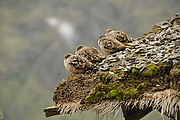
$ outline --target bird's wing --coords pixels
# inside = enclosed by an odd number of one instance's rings
[[[91,54],[90,58],[92,61],[91,62],[101,61],[103,59],[103,55],[102,54],[97,48],[93,47],[89,48],[92,50],[90,50]]]
[[[103,40],[104,44],[103,42],[104,45],[104,48],[107,49],[111,50],[118,49],[120,49],[118,48],[124,46],[125,45],[116,40],[111,38],[106,39],[106,37],[104,41]]]
[[[118,41],[123,42],[132,42],[132,38],[127,35],[126,33],[120,31],[118,32],[117,33],[116,37]]]
[[[76,69],[82,69],[91,68],[91,65],[89,61],[85,58],[78,56],[73,56],[75,57],[71,59],[69,64],[73,65]]]

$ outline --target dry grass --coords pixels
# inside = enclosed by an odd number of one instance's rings
[[[152,108],[155,110],[157,110],[169,117],[173,118],[176,120],[178,120],[178,115],[180,112],[180,92],[175,90],[169,89],[168,90],[151,93],[145,93],[141,96],[144,96],[140,99],[124,101],[112,100],[105,100],[98,103],[92,108],[95,110],[97,110],[99,115],[110,114],[116,112],[122,105],[126,107],[124,108],[127,109],[137,108],[142,110],[148,108]]]

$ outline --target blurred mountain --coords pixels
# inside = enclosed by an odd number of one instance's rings
[[[62,0],[0,0],[0,50],[0,105],[4,120],[44,120],[45,117],[42,109],[55,103],[52,100],[53,92],[58,82],[70,74],[64,69],[63,62],[63,57],[65,53],[70,52],[74,53],[76,46],[80,44],[97,47],[97,41],[99,36],[104,33],[107,28],[123,31],[132,37],[138,37],[150,30],[152,25],[155,24],[172,16],[176,13],[180,11],[179,4],[180,6],[180,0],[135,0],[137,1],[131,0],[122,1],[116,0],[78,0],[74,1]],[[89,120],[93,120],[97,119],[92,111],[85,113],[79,113],[69,118],[61,117],[63,119],[70,119],[79,120],[84,119],[83,116],[88,116]],[[57,117],[48,118],[51,119],[60,119],[59,115]],[[153,116],[158,119],[160,115]]]

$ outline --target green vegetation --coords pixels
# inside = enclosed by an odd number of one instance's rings
[[[120,100],[128,98],[136,98],[137,97],[139,92],[138,89],[134,88],[136,89],[132,89],[125,91],[120,90],[120,88],[116,88],[118,89],[112,90],[107,94],[107,98],[114,98]]]
[[[137,74],[139,73],[139,70],[135,68],[132,69],[132,74],[136,75]]]
[[[159,69],[156,65],[152,64],[148,65],[147,66],[144,70],[143,70],[141,74],[144,76],[154,76],[158,74],[159,73]]]
[[[173,66],[169,63],[161,63],[158,65],[150,64],[144,65],[146,66],[140,69],[136,69],[134,68],[130,70],[125,72],[117,69],[118,68],[110,69],[111,73],[109,71],[97,73],[97,78],[103,83],[98,84],[91,92],[86,98],[85,102],[96,102],[107,99],[114,99],[121,100],[130,99],[134,99],[138,97],[144,91],[160,89],[164,89],[164,88],[168,87],[169,83],[168,84],[169,80],[165,78],[167,74],[171,74],[173,78],[172,80],[179,76],[180,71],[179,67],[179,63],[176,64],[173,69],[171,69]],[[159,89],[157,86],[158,84],[160,87]],[[163,78],[161,78],[157,76],[161,76]]]
[[[98,84],[91,92],[86,98],[87,102],[96,102],[103,99],[110,99],[114,98],[120,100],[122,100],[130,98],[136,98],[138,96],[139,90],[136,88],[134,87],[138,87],[138,84],[140,84],[140,81],[137,80],[137,81],[125,79],[121,79],[122,75],[120,70],[118,74],[116,70],[116,74],[109,74],[109,72],[102,72],[98,73],[97,77],[104,83],[102,84]]]
[[[101,84],[97,85],[93,90],[92,93],[88,96],[87,96],[86,100],[87,98],[87,102],[96,102],[103,99],[103,97],[104,99],[107,93],[108,93],[110,89],[108,85]]]

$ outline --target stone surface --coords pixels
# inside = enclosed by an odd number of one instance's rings
[[[173,64],[178,63],[180,59],[179,60],[180,54],[180,27],[179,22],[180,16],[178,15],[177,15],[172,18],[165,21],[157,24],[153,26],[152,31],[143,35],[143,36],[138,38],[131,43],[132,45],[133,43],[134,48],[126,48],[125,50],[106,56],[106,58],[102,62],[97,65],[100,66],[98,70],[100,71],[103,70],[109,70],[110,68],[111,67],[119,65],[118,69],[121,70],[127,70],[134,67],[135,68],[139,69],[143,67],[146,64],[152,63],[155,64],[171,62]],[[118,63],[114,63],[112,62],[116,62],[119,61]],[[177,59],[174,62],[173,59]]]
[[[98,63],[97,63],[93,70],[89,70],[84,73],[86,74],[78,74],[72,75],[66,78],[66,80],[60,82],[55,91],[53,99],[57,108],[56,113],[62,115],[67,114],[71,114],[79,110],[83,111],[93,107],[97,103],[96,105],[102,104],[104,111],[110,111],[105,108],[109,108],[112,112],[112,100],[124,103],[127,108],[131,108],[131,103],[134,106],[142,104],[145,105],[140,109],[145,109],[148,107],[143,102],[149,100],[149,106],[156,109],[156,104],[160,108],[164,108],[162,113],[172,118],[177,118],[178,111],[176,110],[178,103],[173,101],[179,99],[180,77],[180,21],[180,14],[174,15],[174,17],[153,26],[152,31],[146,33],[141,37],[138,38],[131,43],[134,48],[127,48],[121,51],[105,56],[105,59]],[[165,95],[170,95],[166,97],[158,93],[159,91],[163,93],[168,90],[171,90],[170,94],[165,93]],[[164,102],[165,99],[167,103],[172,102],[168,104],[159,104],[160,102]],[[176,97],[175,99],[170,97],[174,96]],[[156,94],[159,98],[154,97]],[[108,101],[104,104],[103,103],[104,101]],[[99,108],[100,112],[103,109]],[[145,97],[150,94],[151,96]],[[175,91],[175,95],[172,91]],[[168,105],[165,108],[164,105]],[[159,100],[159,102],[154,102]],[[163,98],[164,100],[160,99]],[[174,113],[171,115],[169,114]]]

